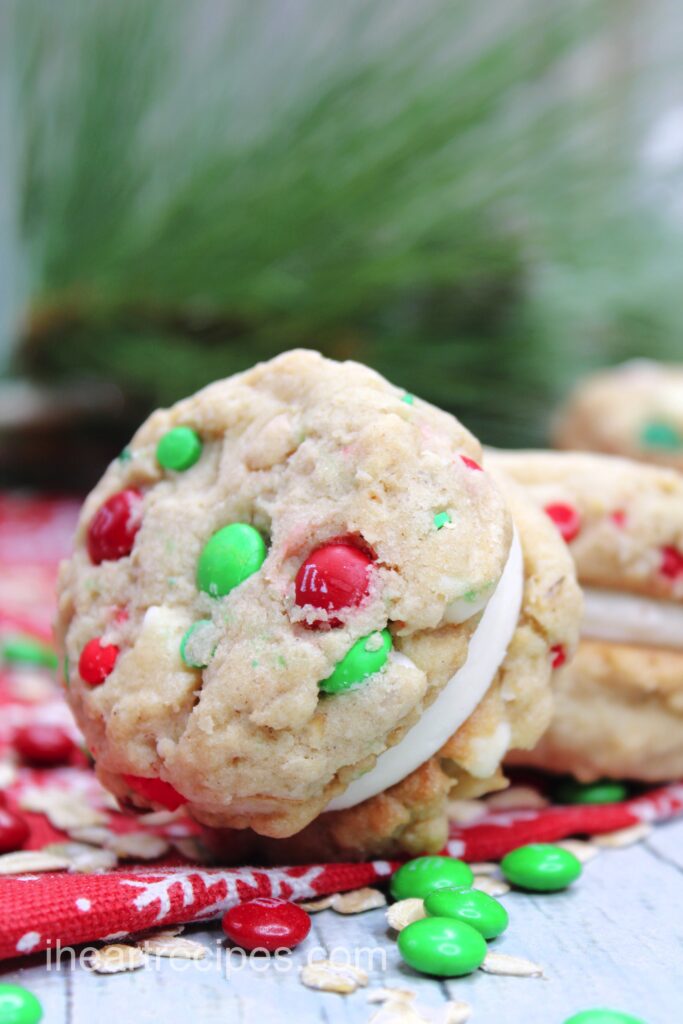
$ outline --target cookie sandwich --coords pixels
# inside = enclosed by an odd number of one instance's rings
[[[513,476],[546,513],[568,543],[584,593],[584,615],[578,652],[554,677],[555,712],[551,726],[534,750],[516,755],[516,759],[589,781],[605,776],[653,782],[679,778],[683,773],[683,477],[677,472],[616,457],[574,453],[531,452],[487,453],[486,462]]]
[[[264,843],[287,841],[324,820],[337,825],[317,834],[318,855],[439,847],[445,839],[447,794],[479,792],[502,785],[499,764],[510,746],[533,745],[548,721],[552,650],[572,643],[578,609],[570,560],[544,517],[521,495],[526,516],[542,521],[554,568],[531,566],[525,540],[528,528],[491,474],[480,470],[480,445],[456,419],[396,388],[362,365],[328,361],[314,352],[294,351],[210,387],[147,420],[84,503],[72,557],[60,570],[57,634],[65,656],[69,699],[103,782],[124,804],[140,808],[184,806],[197,821]]]

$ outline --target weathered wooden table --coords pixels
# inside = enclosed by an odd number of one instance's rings
[[[606,850],[586,865],[583,878],[569,892],[540,896],[510,893],[502,898],[512,917],[509,931],[495,943],[495,949],[529,958],[544,967],[546,979],[491,976],[480,972],[459,980],[441,982],[421,977],[402,965],[395,943],[387,932],[383,909],[345,918],[330,910],[314,915],[312,932],[304,944],[277,965],[265,958],[254,961],[227,960],[219,928],[187,928],[186,935],[204,943],[210,954],[202,961],[151,959],[148,966],[132,973],[103,977],[78,966],[71,970],[48,970],[43,955],[7,964],[1,978],[30,988],[44,1004],[46,1024],[109,1024],[157,1022],[164,1024],[268,1024],[289,1021],[319,1021],[333,1024],[367,1022],[378,1008],[367,1002],[368,990],[388,985],[416,990],[420,1005],[435,1007],[451,998],[470,1002],[474,1024],[559,1024],[579,1009],[601,1006],[632,1012],[649,1024],[677,1024],[683,1020],[683,821],[658,827],[646,842],[621,850]],[[310,991],[299,983],[299,969],[311,954],[317,959],[332,953],[338,960],[348,956],[370,972],[370,987],[348,996]]]

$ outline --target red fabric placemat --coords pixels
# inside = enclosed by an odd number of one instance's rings
[[[104,873],[87,875],[58,872],[0,877],[0,959],[40,950],[117,937],[157,926],[216,918],[237,901],[262,894],[301,899],[355,888],[388,878],[395,865],[384,860],[360,864],[322,864],[264,869],[251,867],[227,869],[207,867],[176,856],[153,863],[129,864]],[[48,638],[54,605],[54,582],[58,560],[67,554],[78,508],[75,501],[0,496],[0,637],[23,633]],[[669,819],[683,810],[683,784],[671,784],[619,804],[492,811],[466,827],[452,828],[446,853],[471,861],[496,859],[523,843],[610,831],[643,821],[651,822]],[[112,832],[148,830],[176,839],[195,835],[197,827],[183,817],[165,825],[149,826],[113,810],[85,758],[77,752],[70,766],[47,771],[18,767],[16,779],[4,790],[8,807],[16,809],[29,792],[63,789],[104,814]],[[8,754],[16,728],[34,721],[58,723],[78,741],[79,735],[53,673],[43,668],[5,665],[0,671],[0,756]],[[69,838],[54,828],[43,814],[22,812],[32,828],[25,848],[35,849]]]

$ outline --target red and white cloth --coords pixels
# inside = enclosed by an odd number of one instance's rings
[[[217,918],[235,902],[256,896],[273,895],[297,900],[347,890],[386,880],[396,865],[383,860],[360,864],[321,864],[263,869],[252,867],[223,869],[194,864],[177,855],[151,864],[128,865],[102,874],[85,875],[62,872],[0,877],[0,959],[52,948],[117,937],[159,926]],[[42,638],[49,636],[56,564],[68,551],[78,506],[74,501],[0,497],[0,635],[25,631]],[[672,784],[619,804],[494,811],[467,826],[452,829],[446,852],[469,861],[494,860],[523,843],[610,831],[643,821],[663,821],[683,812],[683,784]],[[48,687],[46,670],[4,667],[0,672],[0,752],[11,744],[14,729],[31,721],[61,723],[75,738],[78,734],[57,683]],[[58,787],[79,793],[109,817],[109,827],[118,833],[147,828],[174,838],[192,836],[197,830],[193,822],[181,820],[153,829],[108,808],[108,802],[85,759],[76,754],[72,766],[51,770],[19,769],[17,780],[5,791],[8,806],[16,808],[26,787]],[[21,812],[32,828],[26,848],[36,849],[68,837],[53,828],[44,815]]]

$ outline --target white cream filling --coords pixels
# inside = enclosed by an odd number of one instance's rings
[[[581,630],[582,636],[611,642],[683,649],[683,604],[667,600],[658,599],[594,588],[584,588],[584,614]]]
[[[434,701],[423,713],[416,725],[411,728],[399,743],[380,754],[373,769],[352,782],[345,791],[330,802],[325,810],[339,810],[353,806],[364,801],[401,781],[437,752],[471,714],[484,696],[504,658],[518,623],[524,588],[523,556],[519,539],[515,530],[505,570],[487,604],[481,619],[470,641],[466,661],[452,677]],[[393,650],[391,657],[413,665],[405,655]]]

